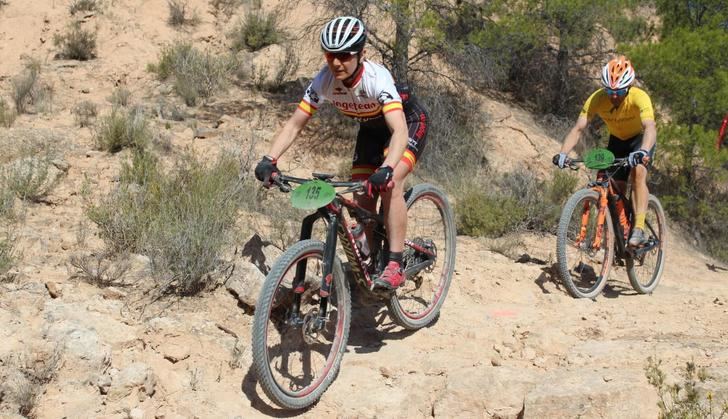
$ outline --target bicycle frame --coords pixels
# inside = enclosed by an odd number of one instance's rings
[[[625,196],[612,177],[615,172],[609,173],[603,169],[597,175],[597,179],[586,186],[599,194],[596,233],[592,245],[592,249],[599,249],[602,244],[607,209],[609,211],[616,241],[615,246],[617,258],[624,259],[630,257],[637,257],[649,251],[660,243],[652,242],[646,246],[636,249],[627,246],[625,235],[631,231],[632,204],[630,199]],[[576,243],[581,243],[586,237],[587,227],[589,216],[589,206],[585,204],[579,236]],[[647,220],[645,226],[650,230],[654,237],[656,233]],[[621,209],[617,208],[617,201],[621,201],[623,205]],[[625,225],[620,221],[625,216]]]
[[[362,207],[354,200],[346,198],[340,193],[336,193],[335,200],[304,218],[301,225],[300,241],[312,238],[313,226],[317,220],[323,219],[327,224],[323,258],[323,266],[321,286],[319,292],[320,300],[317,327],[321,327],[327,319],[328,303],[333,277],[337,240],[341,240],[342,247],[351,266],[355,278],[364,288],[372,290],[373,280],[368,268],[368,264],[361,255],[351,232],[347,226],[351,217],[364,224],[374,223],[372,252],[370,256],[372,263],[379,262],[378,270],[382,270],[387,261],[382,256],[387,254],[388,243],[382,215],[374,213]],[[306,259],[298,262],[293,282],[294,297],[290,322],[303,324],[299,311],[302,294],[306,291],[304,286],[306,267]],[[406,239],[404,244],[428,256],[429,260],[405,269],[405,275],[411,275],[431,265],[435,256],[433,252]],[[343,193],[359,191],[361,187],[361,182],[331,182],[332,186],[349,188]],[[308,180],[284,176],[281,182],[292,181],[300,183]],[[329,175],[314,174],[314,177],[324,180],[330,179]],[[348,211],[349,217],[344,214],[344,209]]]

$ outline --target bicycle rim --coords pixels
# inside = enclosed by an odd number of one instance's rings
[[[405,246],[404,258],[405,268],[417,266],[432,260],[432,264],[416,271],[410,275],[404,285],[395,292],[388,301],[390,314],[396,323],[408,329],[418,329],[431,323],[437,316],[447,294],[454,269],[456,241],[454,219],[450,206],[444,194],[432,185],[423,184],[414,186],[407,200],[407,237],[415,246]],[[423,252],[416,250],[417,246],[436,256],[430,258]]]
[[[317,333],[307,332],[307,328],[313,325],[313,319],[319,308],[320,299],[319,295],[323,266],[323,243],[311,240],[298,243],[285,252],[276,262],[267,277],[256,308],[253,333],[253,357],[259,381],[266,394],[277,404],[286,408],[295,409],[307,407],[319,399],[335,378],[345,349],[349,331],[351,305],[347,286],[339,262],[334,264],[334,277],[329,297],[328,318],[324,328]],[[304,289],[301,300],[299,321],[291,321],[291,305],[294,299],[293,281],[297,264],[306,261]]]
[[[647,234],[649,243],[657,243],[657,246],[645,253],[627,259],[627,271],[630,282],[636,291],[643,294],[652,292],[656,287],[661,277],[664,266],[664,256],[666,233],[666,224],[664,212],[658,199],[650,194],[648,203],[648,207],[645,220],[646,224],[645,233]]]
[[[599,197],[597,191],[583,190],[574,194],[567,202],[562,213],[557,234],[557,256],[560,274],[564,284],[572,296],[576,298],[593,298],[600,294],[605,285],[610,271],[614,253],[614,237],[609,210],[604,209],[605,218],[600,234],[598,227],[599,207],[598,203]]]

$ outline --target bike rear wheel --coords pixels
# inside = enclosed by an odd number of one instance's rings
[[[406,329],[415,330],[428,325],[436,319],[447,294],[451,282],[454,269],[456,246],[456,231],[453,213],[445,194],[437,188],[428,184],[417,184],[405,194],[407,207],[407,236],[413,245],[405,246],[404,257],[404,268],[412,270],[404,285],[394,292],[387,301],[390,316],[394,322]],[[416,250],[416,246],[426,250],[431,256]],[[420,269],[415,266],[426,266]]]
[[[252,334],[253,364],[261,387],[270,399],[280,406],[289,409],[301,409],[315,403],[332,383],[338,372],[348,339],[351,316],[351,303],[348,285],[339,259],[335,258],[326,321],[322,329],[317,330],[315,326],[320,300],[319,292],[322,278],[324,243],[313,240],[303,240],[293,245],[276,260],[265,280],[256,306]],[[294,300],[293,280],[299,265],[305,269],[304,291],[301,295],[299,315],[294,317],[292,307]]]
[[[662,207],[658,199],[654,196],[650,194],[648,202],[648,207],[646,215],[646,225],[645,232],[648,237],[648,246],[655,246],[648,251],[643,253],[636,249],[637,255],[626,258],[626,263],[627,271],[630,282],[635,290],[639,293],[643,294],[650,293],[657,287],[663,271],[665,258],[664,258],[666,231],[666,218]]]
[[[601,293],[606,283],[611,267],[614,255],[614,236],[613,227],[608,209],[604,207],[604,221],[599,245],[595,248],[596,240],[598,235],[599,195],[595,190],[583,189],[572,195],[565,205],[561,215],[557,233],[557,256],[560,275],[564,284],[571,295],[576,298],[594,298]]]

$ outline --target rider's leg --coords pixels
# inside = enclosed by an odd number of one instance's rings
[[[647,168],[643,165],[639,165],[632,169],[632,190],[633,208],[635,216],[634,219],[634,228],[639,228],[644,230],[645,226],[645,215],[647,211],[649,191],[647,185]]]
[[[404,195],[405,180],[411,169],[401,161],[394,169],[393,177],[395,185],[391,191],[382,194],[382,201],[384,210],[385,224],[387,229],[390,249],[390,252],[399,253],[403,252],[406,233],[407,210]]]

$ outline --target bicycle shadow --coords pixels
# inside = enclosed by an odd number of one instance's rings
[[[541,272],[534,282],[541,290],[543,294],[551,294],[551,291],[544,286],[548,283],[552,283],[554,287],[563,293],[568,293],[562,286],[560,277],[558,273],[558,263],[554,263],[550,266],[542,267]]]
[[[562,286],[558,263],[554,263],[550,266],[541,268],[541,272],[534,282],[541,290],[543,294],[551,294],[550,290],[546,288],[546,283],[552,283],[556,289],[566,295],[570,295],[568,291]],[[629,287],[620,283],[615,283],[609,279],[603,290],[601,295],[607,298],[616,298],[622,296],[628,296],[637,295],[639,294],[630,287]]]
[[[257,378],[252,366],[251,364],[241,384],[241,389],[250,402],[251,407],[263,414],[270,417],[283,418],[287,418],[299,416],[309,410],[317,404],[315,403],[303,409],[295,409],[293,410],[274,407],[261,397],[257,388]]]
[[[371,294],[357,285],[351,284],[352,302],[352,318],[347,348],[348,352],[352,347],[354,352],[361,354],[377,352],[389,340],[400,340],[412,335],[417,331],[403,329],[390,320],[385,300]],[[425,327],[430,327],[437,323],[439,316],[431,324]]]

